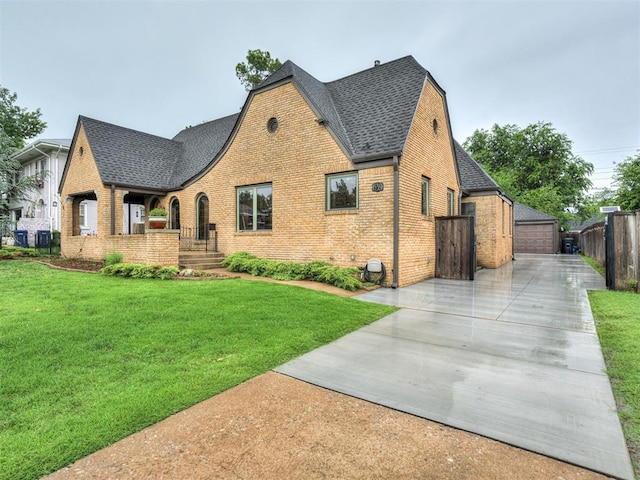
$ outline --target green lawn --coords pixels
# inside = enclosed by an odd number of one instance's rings
[[[607,366],[607,370],[618,406],[619,414],[636,473],[640,475],[640,295],[630,292],[606,291],[589,291],[589,297],[601,345]]]
[[[36,479],[198,402],[227,389],[388,314],[396,309],[305,289],[277,284],[242,280],[186,281],[140,280],[54,270],[40,264],[20,261],[0,261],[0,480]]]

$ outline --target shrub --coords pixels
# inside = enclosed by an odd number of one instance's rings
[[[170,279],[176,275],[180,270],[176,267],[153,265],[149,265],[130,263],[115,263],[102,268],[101,273],[106,275],[136,278],[145,278]]]
[[[12,246],[2,246],[0,249],[0,257],[8,258],[29,257],[36,257],[40,256],[39,252],[33,248],[28,248]]]
[[[122,262],[124,257],[123,254],[117,252],[113,252],[105,256],[104,261],[107,266],[116,264]]]
[[[258,258],[246,252],[237,252],[231,255],[230,255],[223,260],[222,266],[228,269],[233,272],[243,272],[248,271],[245,269],[247,260]]]
[[[312,261],[303,265],[295,262],[281,262],[259,258],[246,252],[236,252],[225,259],[221,264],[232,272],[246,272],[252,275],[268,277],[280,280],[300,280],[307,279],[337,286],[347,290],[354,291],[362,287],[362,283],[357,277],[360,272],[356,269],[339,267],[324,261]]]

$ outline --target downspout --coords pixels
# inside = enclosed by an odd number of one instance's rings
[[[116,210],[115,203],[115,199],[116,195],[115,194],[116,188],[114,184],[112,184],[111,187],[111,235],[115,235],[115,228],[116,230],[115,219]]]
[[[393,200],[394,204],[393,209],[393,276],[391,288],[398,288],[399,250],[399,155],[393,155],[393,166],[394,196]]]

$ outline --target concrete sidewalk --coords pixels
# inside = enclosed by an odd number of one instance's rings
[[[401,310],[373,324],[279,367],[276,371],[310,383],[488,437],[623,479],[633,479],[633,471],[619,421],[585,290],[604,288],[603,279],[577,256],[561,255],[518,255],[517,260],[499,269],[479,271],[474,282],[435,279],[400,289],[381,289],[356,297],[363,300],[400,306]]]

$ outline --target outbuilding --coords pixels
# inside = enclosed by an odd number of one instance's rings
[[[559,249],[558,219],[550,215],[514,201],[514,253],[527,253],[550,254],[557,253]]]

